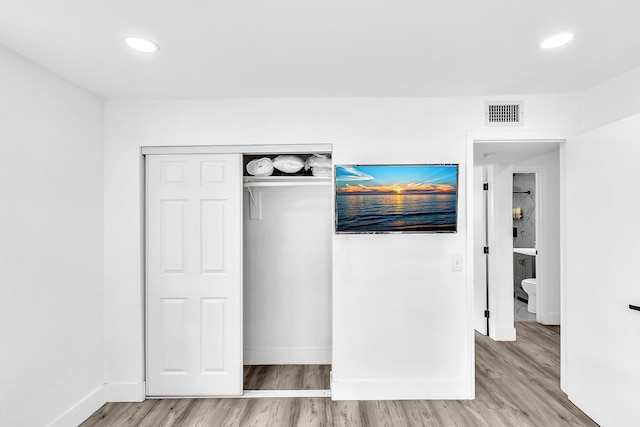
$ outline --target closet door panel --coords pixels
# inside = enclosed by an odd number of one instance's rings
[[[225,313],[227,298],[202,298],[201,303],[202,359],[201,370],[205,373],[217,373],[225,371],[225,346],[224,333],[226,326]]]
[[[183,273],[184,249],[184,200],[163,200],[160,204],[161,228],[160,246],[162,263],[162,271],[165,273]]]
[[[213,200],[203,200],[201,206],[202,234],[202,269],[203,273],[222,273],[225,269],[224,265],[225,257],[225,211],[226,207],[224,202]]]
[[[161,373],[186,374],[185,360],[184,355],[184,311],[186,298],[163,298],[160,302],[161,306],[160,311],[160,335],[162,340],[160,344]]]
[[[242,217],[241,156],[233,154],[209,154],[205,155],[148,155],[147,161],[147,395],[152,396],[205,396],[238,395],[242,394],[241,299],[242,294],[241,273],[242,259],[241,255]]]

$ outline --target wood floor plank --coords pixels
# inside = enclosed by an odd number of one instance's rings
[[[330,379],[331,365],[248,365],[244,367],[244,390],[326,390],[330,388]]]
[[[364,412],[360,406],[367,402],[349,401],[335,401],[330,403],[332,411],[331,426],[348,427],[356,427],[360,426],[371,425]]]
[[[458,427],[478,426],[491,427],[565,426],[598,427],[595,423],[568,400],[559,387],[560,340],[558,328],[532,323],[516,323],[517,342],[496,342],[482,335],[476,334],[476,398],[472,400],[334,401],[327,398],[197,399],[152,399],[136,403],[107,403],[84,422],[82,427],[143,426],[202,426],[247,427],[280,426],[329,426]],[[330,367],[325,365],[305,366],[290,366],[286,369],[282,367],[246,367],[245,372],[245,387],[266,387],[272,389],[294,387],[305,389],[328,389]]]
[[[84,421],[82,425],[88,427],[99,425],[105,425],[103,421],[106,417],[110,420],[118,420],[122,418],[122,414],[126,409],[126,408],[134,405],[133,403],[129,403],[125,405],[114,403],[106,403],[89,417]],[[144,405],[147,401],[138,403],[138,405]]]
[[[408,425],[413,426],[436,427],[444,425],[444,420],[442,420],[433,408],[430,408],[431,404],[426,401],[412,400],[408,400],[404,401],[400,401],[400,405],[403,406],[407,419]]]
[[[133,425],[143,427],[166,427],[180,425],[184,425],[183,421],[188,413],[196,403],[196,399],[159,399],[159,402],[155,408],[144,417],[136,419],[137,422],[132,424]]]
[[[292,416],[292,422],[295,421],[295,425],[315,427],[325,426],[330,425],[331,417],[330,409],[328,405],[329,399],[323,398],[301,398],[293,400],[298,408],[294,411],[296,416]]]

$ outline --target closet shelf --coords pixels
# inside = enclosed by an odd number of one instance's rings
[[[245,176],[243,180],[243,186],[248,188],[253,187],[267,187],[290,186],[330,186],[332,183],[332,177],[300,176],[267,176],[263,177]]]

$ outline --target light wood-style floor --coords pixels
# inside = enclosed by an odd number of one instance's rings
[[[331,365],[254,365],[250,366],[244,366],[244,390],[326,390],[330,389],[330,377]]]
[[[516,323],[518,342],[495,342],[481,335],[476,335],[476,399],[467,401],[433,400],[405,401],[332,401],[327,398],[185,399],[148,400],[138,403],[107,403],[81,425],[85,427],[96,426],[292,426],[428,426],[438,427],[463,426],[509,427],[540,426],[598,426],[569,401],[559,387],[559,328],[545,326],[535,323]]]

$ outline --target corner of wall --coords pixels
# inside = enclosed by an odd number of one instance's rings
[[[103,406],[106,402],[140,402],[145,400],[145,382],[139,383],[118,383],[104,384],[90,393],[47,425],[47,427],[59,427],[76,426],[82,423]]]
[[[145,400],[145,393],[146,383],[144,382],[130,383],[109,383],[105,384],[105,398],[106,402],[140,402]]]
[[[104,385],[98,388],[85,397],[76,404],[67,410],[53,421],[46,426],[48,427],[58,427],[77,426],[85,420],[106,403],[105,396],[105,389]]]
[[[598,85],[580,94],[583,131],[590,130],[619,120],[636,114],[640,112],[640,93],[637,89],[640,85],[640,67],[638,67],[601,83]]]

